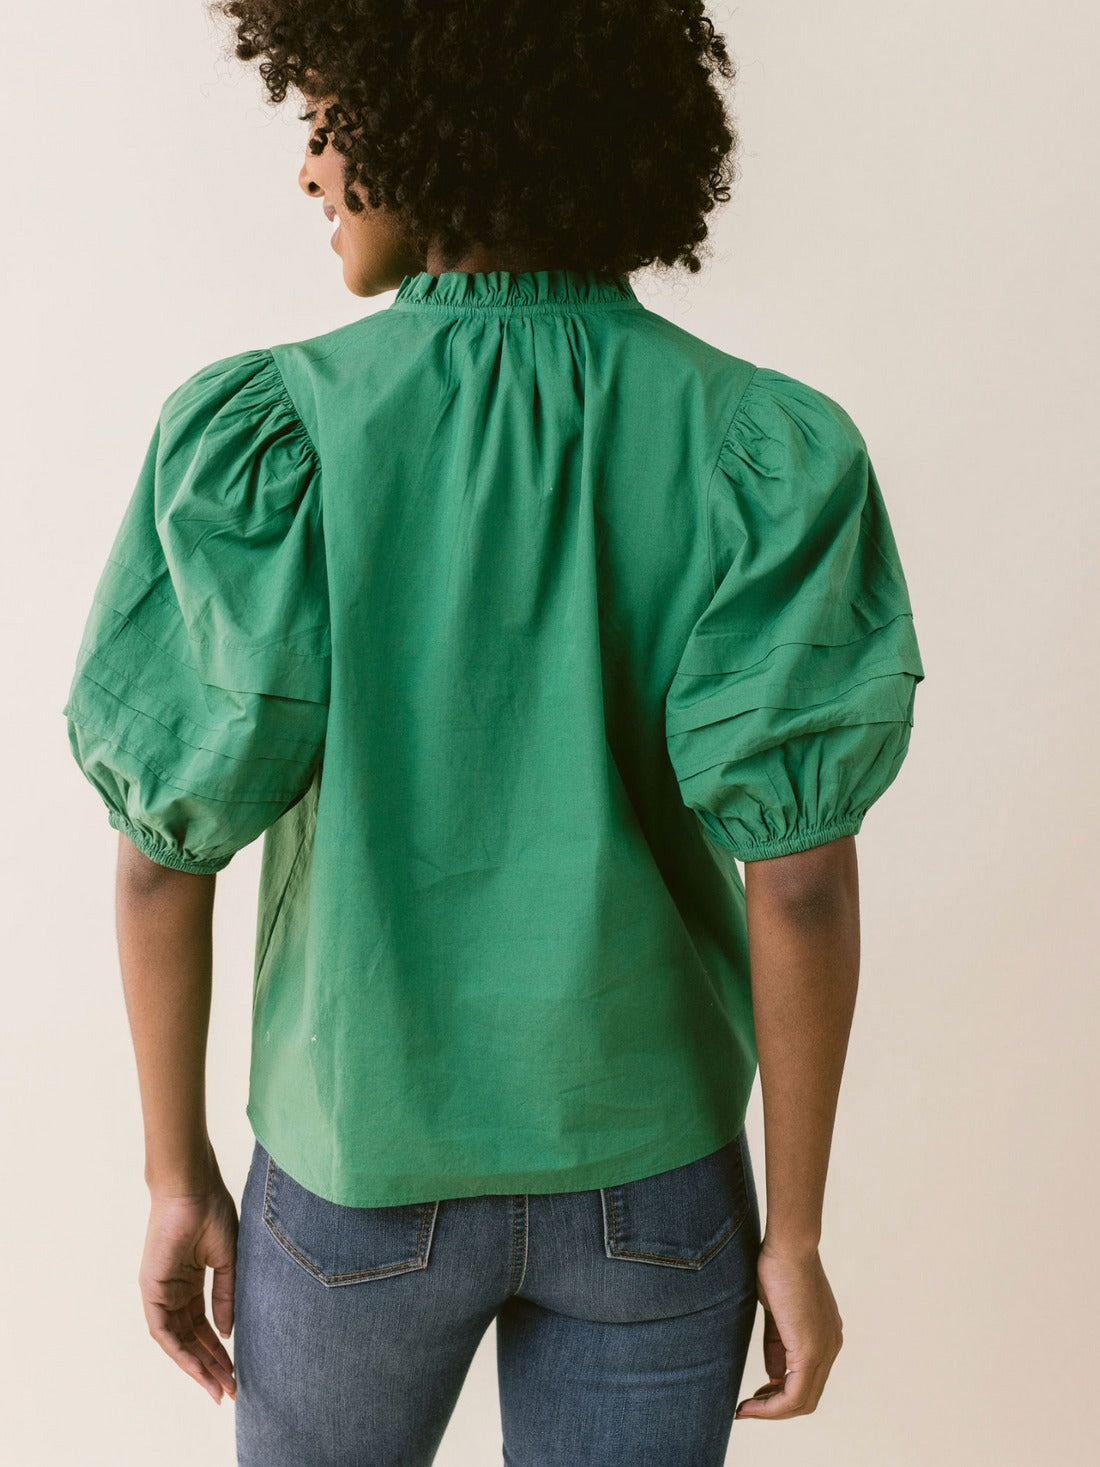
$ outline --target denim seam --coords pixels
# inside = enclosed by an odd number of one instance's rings
[[[526,1269],[528,1235],[529,1231],[527,1210],[528,1202],[526,1194],[517,1194],[512,1197],[512,1250],[511,1271],[515,1282],[510,1284],[509,1293],[514,1294],[518,1291],[522,1284]],[[522,1200],[523,1230],[523,1252],[518,1279],[515,1275],[516,1271],[518,1226],[520,1215],[519,1204]]]
[[[524,1206],[524,1253],[519,1282],[517,1284],[517,1292],[522,1285],[525,1277],[528,1255],[529,1229],[528,1197],[525,1193],[523,1198]]]

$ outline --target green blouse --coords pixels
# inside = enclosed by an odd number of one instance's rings
[[[247,1116],[262,1145],[302,1184],[334,1202],[361,1206],[614,1185],[688,1162],[729,1141],[741,1127],[756,1069],[742,863],[854,835],[905,759],[922,668],[903,568],[864,439],[843,407],[806,383],[724,352],[641,305],[625,276],[560,269],[406,275],[388,308],[307,340],[241,351],[198,370],[167,396],[93,600],[64,711],[72,753],[118,829],[156,863],[211,874],[263,833]]]

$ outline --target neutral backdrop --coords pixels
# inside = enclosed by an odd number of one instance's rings
[[[699,277],[634,277],[642,302],[726,350],[802,378],[845,404],[868,440],[906,568],[925,665],[908,762],[858,838],[863,921],[861,985],[833,1148],[821,1252],[845,1322],[845,1345],[817,1412],[788,1422],[735,1424],[729,1462],[885,1467],[1095,1462],[1089,1406],[1097,1371],[1097,899],[1098,862],[1097,465],[1099,10],[1090,0],[928,0],[920,6],[885,0],[748,0],[713,11],[741,66],[733,103],[743,142],[735,200],[715,217],[712,257]],[[163,396],[197,367],[232,351],[317,334],[389,304],[348,294],[320,211],[297,188],[306,125],[266,107],[258,75],[230,58],[202,4],[69,4],[9,7],[2,22],[9,135],[3,312],[5,717],[3,1152],[3,1421],[9,1460],[20,1467],[178,1467],[234,1461],[232,1403],[218,1407],[147,1338],[136,1282],[147,1217],[138,1093],[113,940],[114,830],[69,753],[61,710],[89,601]],[[219,879],[208,1113],[221,1168],[239,1198],[253,1141],[245,1114],[258,841]],[[500,1463],[493,1332],[484,1338],[438,1459],[439,1467]],[[741,1393],[764,1384],[760,1314]],[[748,1122],[760,1182],[765,1162],[758,1088]]]

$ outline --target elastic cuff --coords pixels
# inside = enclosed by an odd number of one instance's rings
[[[717,822],[718,831],[711,830],[712,837],[729,850],[740,861],[751,861],[772,858],[805,850],[845,836],[858,833],[866,812],[857,812],[813,828],[796,831],[788,836],[765,839],[750,843],[734,842],[721,822]]]
[[[194,874],[213,874],[221,870],[228,864],[232,856],[202,860],[188,857],[159,841],[117,810],[108,809],[108,823],[128,838],[132,844],[151,860],[160,865]]]

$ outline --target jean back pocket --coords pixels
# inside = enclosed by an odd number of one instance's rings
[[[326,1286],[347,1285],[422,1269],[427,1267],[439,1201],[371,1207],[346,1206],[321,1197],[299,1184],[268,1155],[262,1213],[263,1221],[278,1243],[299,1265]]]
[[[610,1258],[694,1270],[704,1267],[729,1242],[749,1213],[751,1198],[747,1168],[745,1128],[736,1137],[717,1150],[695,1161],[637,1180],[601,1188],[605,1253]]]

